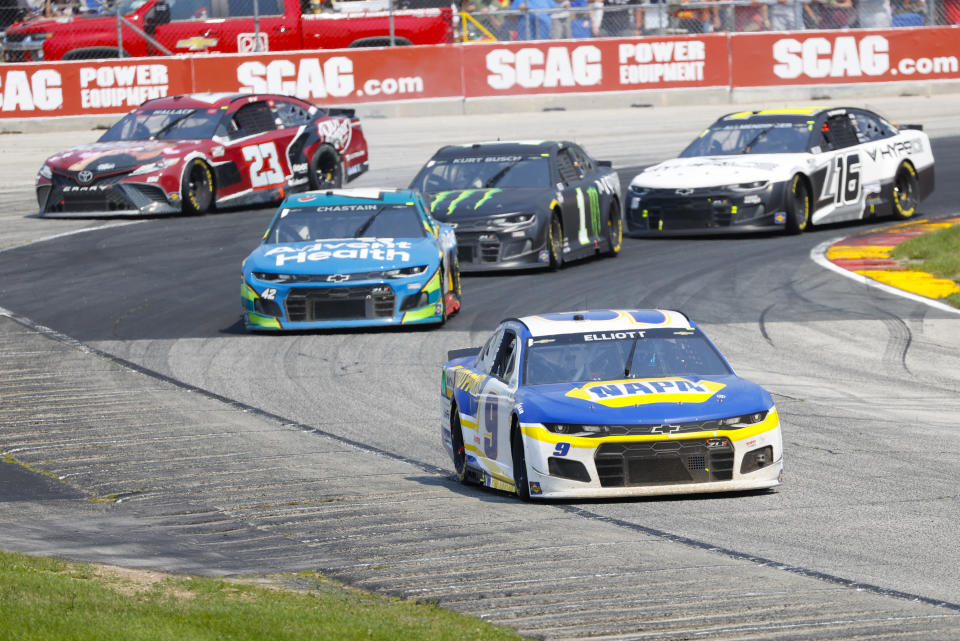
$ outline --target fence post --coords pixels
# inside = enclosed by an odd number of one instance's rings
[[[254,19],[255,23],[254,25],[255,29],[255,39],[254,50],[256,54],[261,52],[259,37],[260,32],[259,29],[259,4],[258,0],[253,0]]]
[[[393,0],[388,0],[389,26],[389,31],[390,45],[391,47],[395,46],[395,34],[394,11],[394,4]]]

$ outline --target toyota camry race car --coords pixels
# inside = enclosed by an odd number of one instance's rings
[[[599,310],[539,315],[503,321],[481,348],[451,352],[441,377],[442,420],[441,436],[460,480],[516,493],[522,498],[610,497],[746,490],[774,487],[782,482],[782,442],[778,414],[768,391],[735,375],[713,344],[689,318],[673,310]]]
[[[817,108],[740,112],[721,117],[691,143],[677,158],[649,167],[631,181],[626,206],[627,228],[630,235],[655,235],[768,230],[801,233],[809,224],[828,223],[886,215],[908,218],[915,214],[918,204],[934,190],[934,161],[928,137],[916,124],[899,129],[877,114],[860,108]]]
[[[347,189],[305,193],[285,198],[258,247],[243,261],[241,293],[244,324],[251,330],[303,329],[425,323],[442,323],[460,308],[460,281],[456,258],[456,240],[452,229],[429,216],[420,194],[409,190],[382,191],[367,189]]]
[[[567,261],[600,254],[616,256],[622,245],[622,219],[619,178],[609,162],[593,160],[579,145],[568,142],[545,141],[541,142],[491,142],[443,147],[430,159],[413,180],[411,187],[423,193],[434,217],[454,225],[458,241],[461,268],[465,271],[546,267],[558,269]]]
[[[148,100],[108,129],[96,143],[80,146],[46,159],[35,181],[41,216],[130,216],[176,214],[201,214],[215,207],[257,204],[281,200],[286,193],[310,189],[337,188],[368,170],[368,152],[361,126],[352,109],[323,109],[293,97],[273,95],[227,94],[194,94]]]

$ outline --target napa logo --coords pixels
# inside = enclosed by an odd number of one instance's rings
[[[701,380],[695,382],[685,378],[669,378],[631,379],[591,383],[573,389],[566,393],[567,397],[590,401],[610,407],[624,407],[645,404],[674,402],[679,403],[703,403],[727,386],[713,381]]]

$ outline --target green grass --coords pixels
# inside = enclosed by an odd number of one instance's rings
[[[168,641],[220,640],[281,641],[317,640],[449,641],[519,641],[522,637],[509,630],[425,603],[375,595],[340,585],[313,572],[270,577],[270,581],[237,581],[136,571],[0,552],[0,641]],[[296,589],[279,588],[281,584],[296,585]]]
[[[917,236],[900,244],[893,249],[891,256],[897,260],[904,261],[912,268],[923,271],[938,277],[953,280],[960,283],[960,224],[947,228]],[[960,309],[960,293],[954,293],[943,300]]]

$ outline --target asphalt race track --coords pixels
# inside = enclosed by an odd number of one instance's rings
[[[0,547],[88,560],[210,574],[316,569],[361,587],[426,599],[549,639],[884,639],[955,639],[960,621],[960,547],[956,543],[960,425],[960,316],[879,291],[821,268],[809,259],[813,247],[887,222],[826,226],[797,237],[770,235],[725,238],[627,239],[620,257],[575,263],[559,272],[464,276],[464,309],[441,329],[248,335],[239,323],[239,264],[261,235],[273,211],[262,209],[112,226],[0,250],[0,370],[0,451],[63,478],[62,491],[38,480],[33,500],[0,471]],[[439,440],[438,372],[447,350],[476,345],[502,317],[592,307],[663,307],[683,310],[705,328],[739,373],[772,391],[784,424],[786,483],[774,491],[736,495],[524,505],[509,495],[458,486]],[[522,136],[505,126],[504,137],[539,137],[559,117],[580,128],[575,138],[596,156],[613,160],[625,186],[640,167],[676,152],[709,118],[641,147],[637,134],[618,136],[612,114],[588,112],[602,121],[582,123],[572,114],[546,114]],[[365,122],[375,167],[357,186],[403,186],[436,144],[413,125],[399,130],[388,120]],[[931,217],[960,214],[960,132],[933,129],[938,188],[919,213]],[[456,141],[496,137],[487,127],[479,136],[459,127]],[[56,221],[35,220],[30,229],[64,230]],[[120,501],[91,504],[76,493]],[[482,117],[457,121],[490,127]]]

